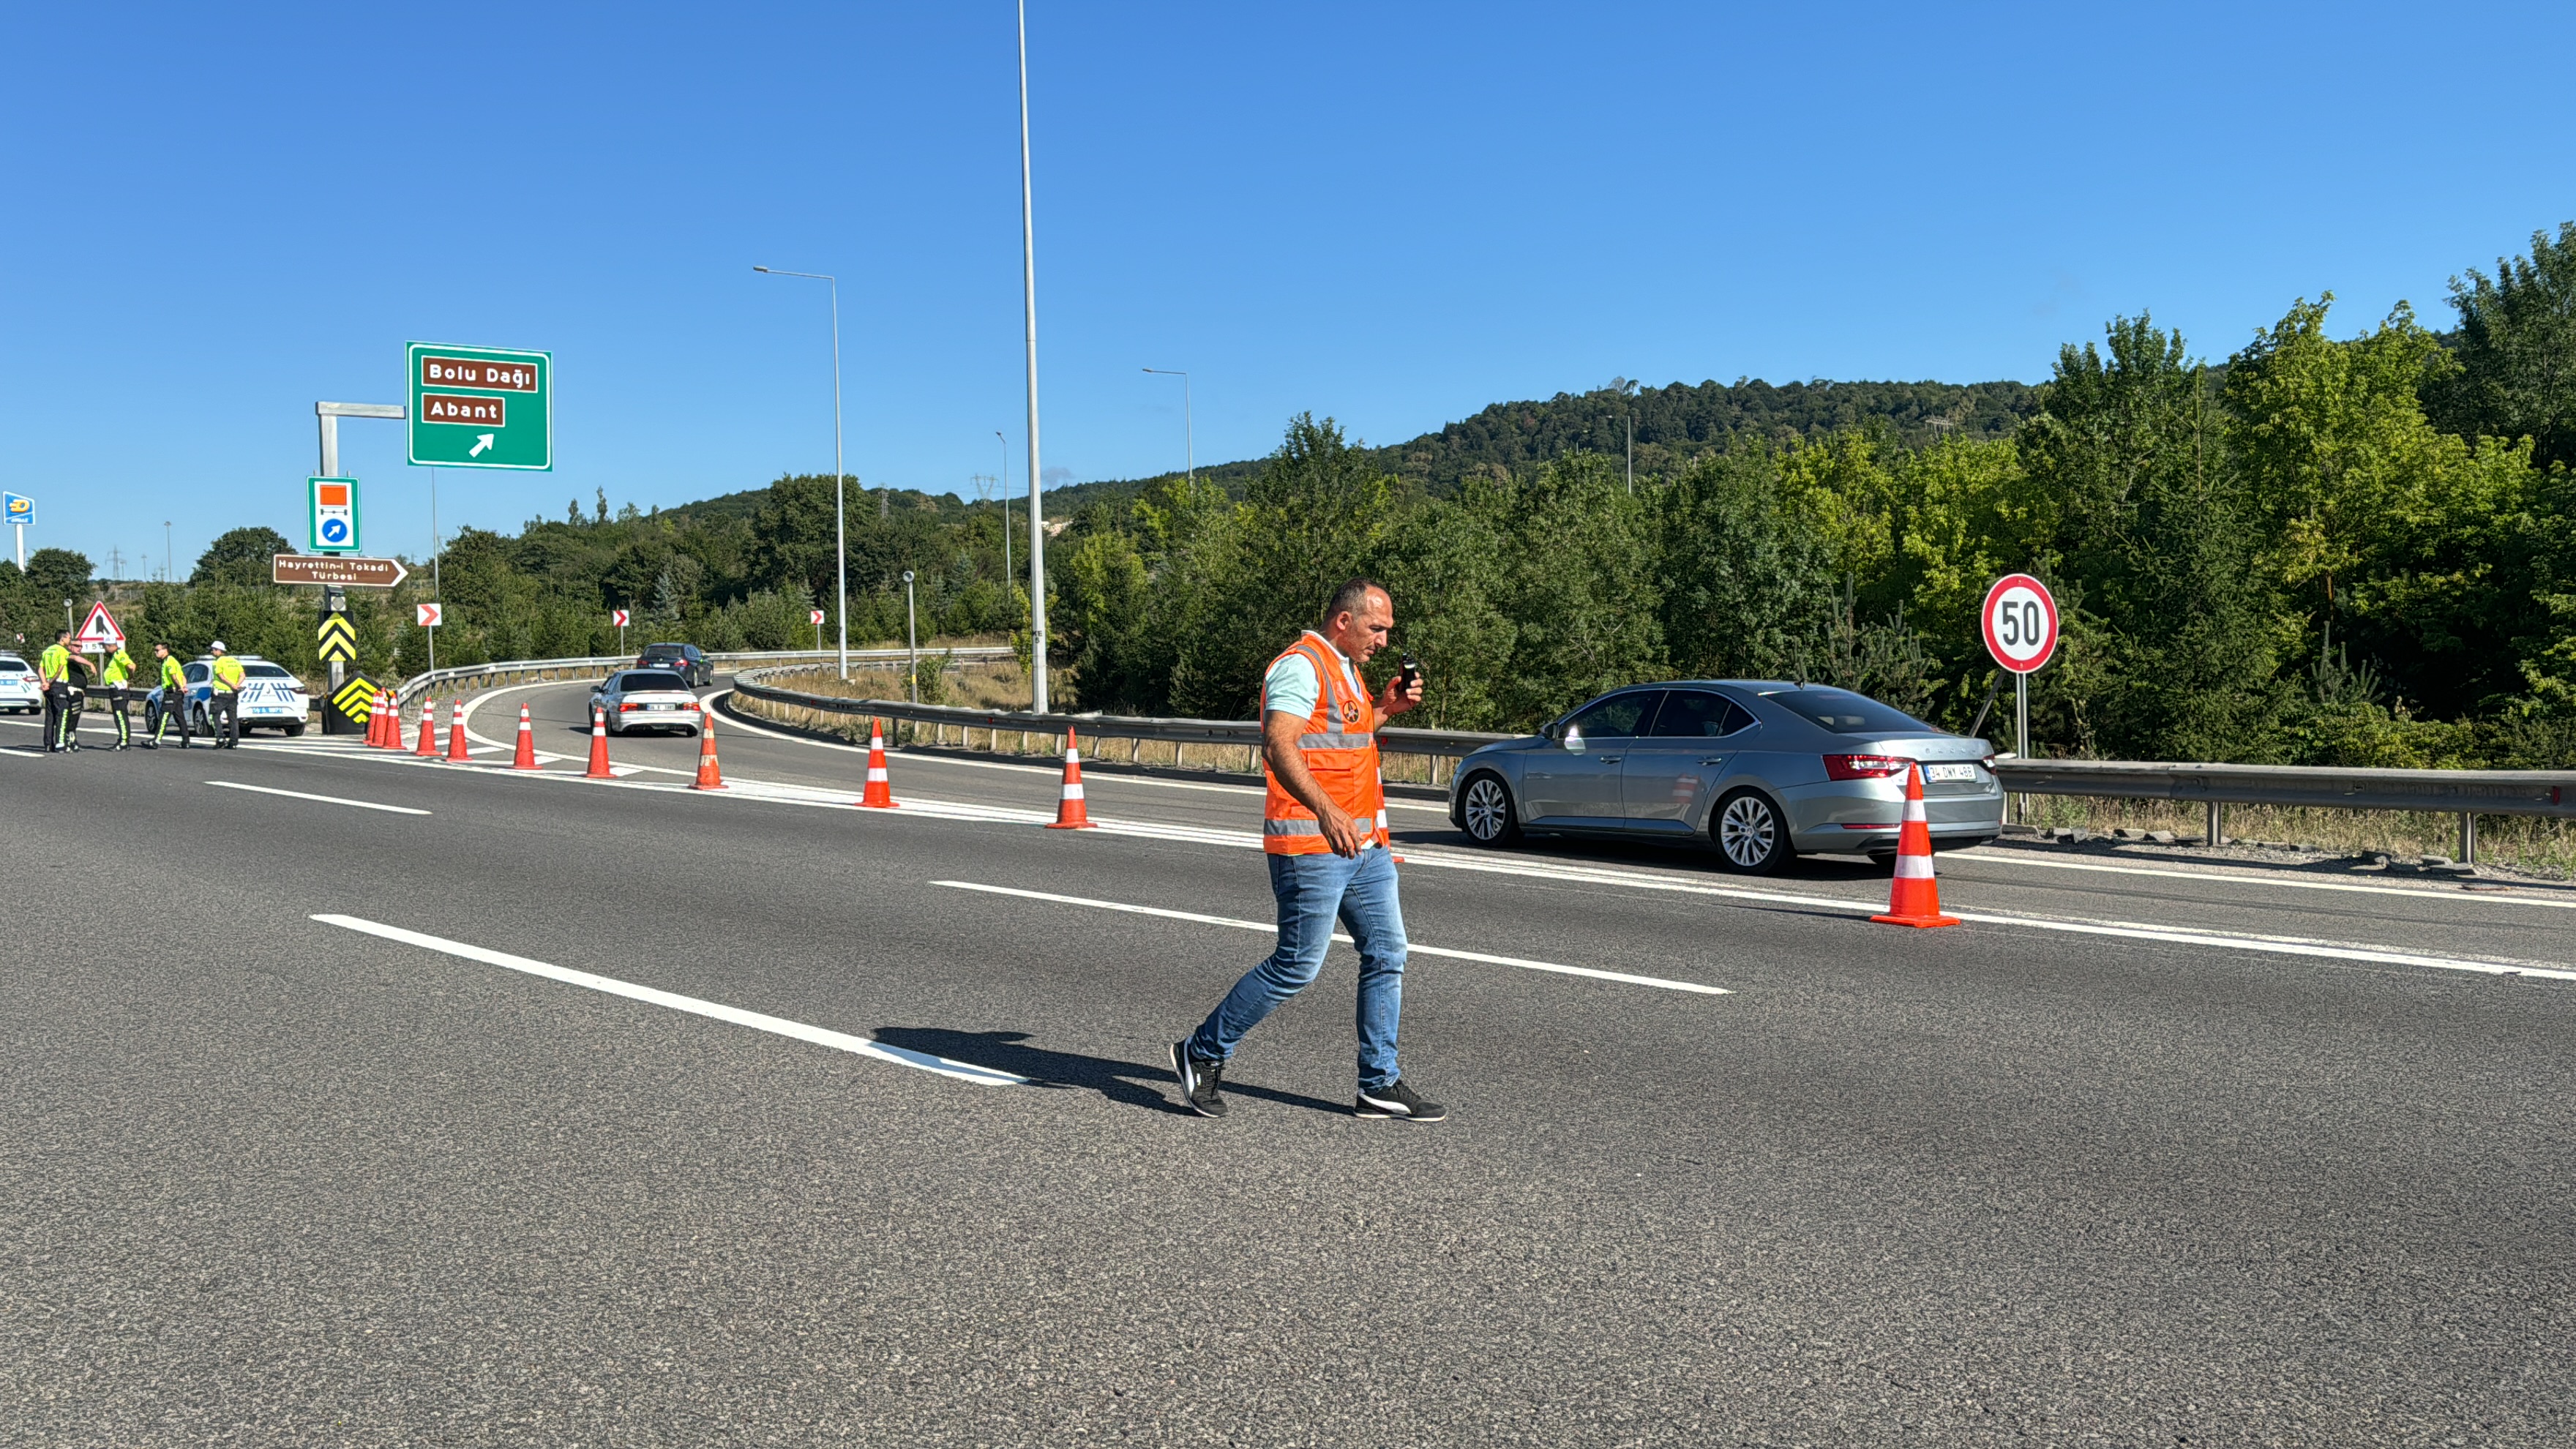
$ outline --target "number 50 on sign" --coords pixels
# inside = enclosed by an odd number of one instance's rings
[[[2025,574],[2011,574],[1997,581],[1988,591],[1981,613],[1982,631],[1988,652],[2004,670],[2025,675],[2036,671],[2048,662],[2059,639],[2059,617],[2052,595],[2041,581]]]

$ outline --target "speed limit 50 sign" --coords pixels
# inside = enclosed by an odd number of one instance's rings
[[[2035,672],[2048,662],[2059,640],[2059,618],[2052,594],[2039,580],[2024,574],[2011,574],[1997,581],[1986,595],[1981,613],[1983,639],[1990,654],[2003,669],[2020,675]]]

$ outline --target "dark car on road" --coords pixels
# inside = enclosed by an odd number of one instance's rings
[[[1547,724],[1537,736],[1488,745],[1462,760],[1450,790],[1450,819],[1478,845],[1511,845],[1524,831],[1664,840],[1713,846],[1723,866],[1746,874],[1770,873],[1801,853],[1895,854],[1909,764],[1924,766],[1926,810],[1936,850],[1983,844],[2001,832],[2003,801],[1990,744],[1937,729],[1864,695],[1835,688],[1778,681],[1675,681],[1612,691]]]
[[[668,670],[680,674],[690,688],[711,687],[714,675],[712,664],[697,646],[683,643],[655,643],[647,646],[637,658],[636,668]]]

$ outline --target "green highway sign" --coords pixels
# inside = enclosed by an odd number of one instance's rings
[[[551,354],[546,352],[412,343],[407,346],[409,463],[442,467],[547,470],[551,468]]]

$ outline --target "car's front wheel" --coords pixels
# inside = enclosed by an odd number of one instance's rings
[[[1469,779],[1461,794],[1461,822],[1471,841],[1481,846],[1500,848],[1517,842],[1522,835],[1509,789],[1498,775],[1481,771]]]
[[[1785,821],[1769,796],[1749,787],[1730,792],[1719,801],[1712,815],[1712,834],[1723,867],[1739,873],[1757,875],[1774,873],[1794,855]]]

